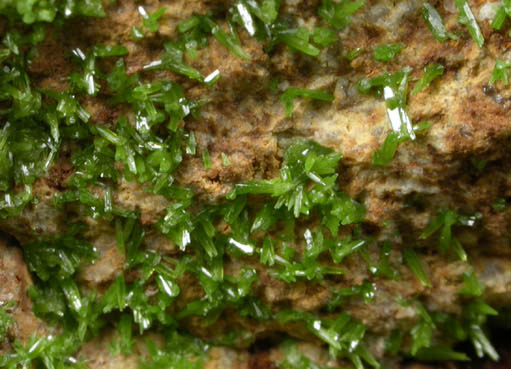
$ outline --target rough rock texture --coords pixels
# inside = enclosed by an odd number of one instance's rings
[[[7,351],[14,340],[26,341],[31,335],[37,332],[40,334],[44,333],[44,324],[36,317],[32,311],[32,303],[27,294],[28,287],[32,284],[32,280],[28,270],[23,260],[22,251],[18,248],[9,245],[5,239],[0,238],[0,298],[1,306],[11,301],[15,304],[13,308],[8,310],[15,323],[9,327],[5,341],[0,343],[0,352]]]
[[[212,89],[166,71],[142,72],[143,80],[173,79],[183,85],[189,98],[206,98],[211,101],[202,108],[198,119],[190,119],[185,126],[197,135],[198,153],[207,148],[211,156],[212,169],[206,170],[199,155],[186,156],[176,175],[176,183],[193,189],[202,203],[218,203],[236,182],[277,177],[283,151],[294,138],[309,138],[344,154],[338,183],[352,197],[364,203],[368,210],[363,226],[376,238],[370,249],[370,258],[378,261],[379,241],[391,235],[398,248],[416,246],[434,287],[426,289],[401,261],[396,249],[391,254],[391,266],[403,276],[398,281],[372,276],[360,255],[350,256],[342,263],[348,273],[317,283],[286,284],[269,275],[256,259],[226,260],[225,272],[240,270],[239,263],[257,268],[261,278],[253,287],[255,294],[275,312],[284,307],[320,314],[335,290],[368,281],[378,286],[373,303],[367,304],[358,298],[348,298],[344,309],[367,325],[372,336],[386,335],[396,328],[408,330],[418,321],[417,310],[400,305],[396,300],[420,298],[431,311],[459,314],[465,300],[459,294],[467,264],[450,260],[438,252],[435,236],[425,242],[416,240],[436,212],[448,208],[463,214],[483,213],[482,222],[474,229],[465,229],[456,234],[466,249],[477,274],[485,286],[485,299],[495,307],[511,305],[511,210],[497,211],[490,205],[498,198],[511,198],[509,88],[487,85],[496,59],[506,57],[511,41],[505,32],[496,32],[489,27],[496,4],[478,0],[469,2],[485,36],[485,46],[480,50],[459,22],[452,1],[431,2],[441,14],[448,29],[460,38],[442,43],[435,40],[420,17],[423,1],[368,1],[352,18],[351,26],[340,32],[342,43],[324,50],[316,59],[279,46],[268,55],[260,43],[243,31],[239,32],[243,48],[251,57],[250,62],[237,58],[213,39],[190,64],[206,75],[218,68],[223,76]],[[78,47],[85,50],[98,43],[126,45],[130,53],[125,59],[128,73],[141,72],[144,66],[159,58],[162,41],[176,37],[176,24],[194,13],[221,12],[231,5],[229,1],[144,1],[119,0],[107,5],[106,19],[73,21],[70,32],[52,31],[40,47],[30,71],[41,88],[67,89],[65,78],[75,67],[69,60],[70,49]],[[99,251],[99,261],[80,270],[79,281],[101,291],[122,271],[124,259],[115,246],[115,230],[108,224],[84,218],[72,206],[54,207],[51,196],[65,189],[72,167],[63,160],[33,187],[39,202],[28,207],[20,217],[0,221],[1,228],[24,244],[42,235],[62,234],[69,219],[86,221],[91,227],[85,237]],[[384,100],[357,93],[356,81],[409,66],[413,69],[412,79],[422,76],[424,66],[434,61],[445,65],[445,74],[428,88],[409,99],[409,113],[413,122],[429,121],[432,127],[415,141],[402,142],[391,165],[383,168],[371,165],[372,153],[379,148],[390,131]],[[13,314],[17,322],[10,335],[24,339],[34,331],[38,321],[33,317],[25,291],[30,279],[19,250],[0,244],[0,301],[14,300],[18,304]],[[233,312],[229,317],[208,328],[191,319],[185,323],[192,333],[206,339],[239,326],[252,331],[256,339],[285,334],[318,343],[311,334],[298,326],[255,323]],[[139,183],[121,181],[114,195],[114,204],[125,209],[141,211],[141,222],[148,227],[160,220],[169,204],[163,197],[147,194]],[[205,368],[273,368],[278,349],[267,356],[216,348]],[[336,96],[332,104],[296,100],[292,119],[286,117],[279,95],[288,86],[326,89]],[[131,37],[131,28],[141,22],[136,6],[144,5],[149,12],[168,4],[159,32],[135,43]],[[98,341],[85,346],[80,353],[90,359],[90,368],[135,368],[135,358],[108,358],[107,346]],[[83,101],[96,124],[112,125],[124,109],[110,106],[105,95]],[[299,22],[310,28],[320,24],[316,11],[319,1],[288,1],[284,1],[282,11],[300,17]],[[399,42],[407,46],[392,62],[383,63],[372,60],[374,45]],[[171,241],[154,231],[147,234],[145,246],[173,256],[180,254]],[[178,307],[203,294],[194,277],[184,275]],[[362,55],[350,62],[344,57],[347,51],[362,47]],[[486,168],[477,171],[471,160],[487,160]],[[279,83],[276,92],[266,88],[274,77]],[[225,153],[233,165],[223,167],[220,154]],[[295,246],[300,250],[304,248],[302,239]]]

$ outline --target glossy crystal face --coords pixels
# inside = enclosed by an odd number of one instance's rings
[[[432,366],[452,365],[480,357],[499,361],[499,345],[493,345],[491,326],[505,326],[511,299],[509,183],[509,62],[507,47],[511,11],[508,3],[456,0],[452,2],[316,0],[156,1],[107,0],[6,0],[0,3],[0,351],[0,367],[69,368],[399,368],[406,363],[433,362]]]

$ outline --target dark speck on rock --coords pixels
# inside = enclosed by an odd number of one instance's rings
[[[459,129],[460,134],[466,137],[473,137],[473,134],[469,127],[465,126],[467,125],[461,125]]]

